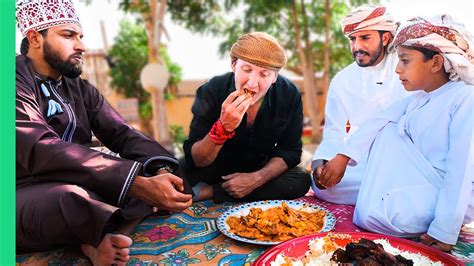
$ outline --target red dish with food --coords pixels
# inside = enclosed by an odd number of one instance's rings
[[[405,239],[398,238],[379,234],[356,232],[349,232],[347,233],[329,233],[334,235],[341,235],[341,238],[335,238],[334,242],[338,245],[342,247],[346,246],[348,243],[360,240],[362,238],[370,240],[385,240],[393,247],[401,251],[406,251],[412,253],[418,253],[421,255],[426,257],[433,262],[440,262],[445,265],[463,265],[463,263],[450,255],[428,246]],[[296,259],[302,259],[309,250],[309,244],[311,240],[317,240],[325,237],[328,233],[316,233],[284,242],[267,250],[252,264],[258,266],[269,265],[276,260],[279,254]]]

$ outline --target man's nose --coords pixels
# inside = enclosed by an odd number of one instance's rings
[[[356,40],[353,40],[351,44],[352,48],[353,53],[355,51],[356,51],[360,50],[362,46],[360,41],[358,39],[354,39]]]
[[[247,83],[249,87],[254,88],[258,85],[259,79],[258,75],[256,74],[258,73],[251,73],[249,76]]]
[[[86,48],[84,43],[82,39],[77,39],[75,46],[75,50],[77,50],[83,52],[83,53],[86,52]]]

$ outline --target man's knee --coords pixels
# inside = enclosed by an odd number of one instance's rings
[[[311,184],[311,176],[309,172],[304,169],[300,167],[295,167],[293,168],[288,170],[285,174],[286,176],[292,180],[293,180],[298,183],[304,188],[309,188]]]
[[[69,232],[68,226],[64,218],[64,212],[67,207],[69,201],[74,198],[76,199],[82,196],[86,196],[87,192],[78,186],[66,184],[41,184],[17,190],[16,223],[17,245],[19,251],[30,251],[43,250],[53,248],[58,244],[65,240],[73,241]]]
[[[210,184],[221,182],[222,171],[218,165],[214,163],[208,166],[204,167],[195,167],[190,165],[184,158],[179,158],[179,168],[182,172],[192,187],[200,182],[204,182]]]
[[[284,191],[288,191],[285,193],[288,193],[287,198],[296,198],[304,196],[309,190],[311,183],[310,179],[311,177],[307,171],[299,167],[295,167],[290,169],[281,176],[279,177],[283,179]]]
[[[17,190],[17,218],[25,218],[20,215],[28,216],[27,218],[35,219],[40,216],[42,220],[51,216],[56,216],[62,212],[63,205],[73,199],[76,200],[80,198],[87,197],[89,196],[85,190],[75,185],[65,184],[50,184],[49,186],[47,184],[34,186],[30,188]],[[28,215],[24,213],[28,211]]]

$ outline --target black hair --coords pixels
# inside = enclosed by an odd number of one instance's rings
[[[235,62],[236,62],[238,58],[233,56],[231,56],[231,65],[235,64]]]
[[[390,31],[386,31],[378,30],[379,35],[382,40],[382,37],[385,32],[389,32]]]
[[[418,51],[422,53],[424,58],[423,59],[424,63],[425,62],[431,59],[437,54],[439,54],[439,52],[428,49],[423,47],[413,46],[404,46],[405,48]]]
[[[20,48],[20,52],[22,55],[26,55],[28,53],[29,47],[29,43],[27,38],[26,37],[22,40]],[[48,29],[45,29],[38,32],[44,37],[48,34],[47,33]]]

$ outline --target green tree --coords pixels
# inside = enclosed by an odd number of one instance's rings
[[[131,22],[127,20],[122,20],[120,23],[120,29],[114,40],[114,42],[108,53],[113,63],[109,73],[112,79],[111,84],[116,91],[124,94],[126,98],[133,97],[137,97],[140,103],[146,103],[149,99],[149,95],[141,86],[139,77],[141,69],[146,65],[148,56],[147,39],[145,29],[139,24]]]
[[[140,115],[146,122],[151,118],[151,110],[150,97],[149,93],[144,90],[140,82],[140,73],[143,68],[148,62],[148,40],[146,31],[141,23],[133,23],[127,20],[120,21],[120,29],[108,54],[113,62],[113,66],[110,70],[111,82],[112,88],[118,92],[123,94],[127,97],[134,97],[138,98],[140,107]],[[170,77],[166,94],[170,97],[172,88],[175,88],[177,84],[181,81],[182,75],[182,70],[180,66],[172,61],[166,51],[165,47],[160,47],[159,52],[170,73]]]
[[[119,3],[119,8],[125,11],[139,15],[145,27],[147,35],[148,59],[148,63],[161,63],[164,61],[160,54],[161,41],[161,37],[166,31],[163,25],[164,17],[167,6],[167,0],[134,0],[130,1],[126,0]],[[167,143],[169,140],[169,133],[166,129],[168,128],[166,116],[166,113],[162,105],[164,96],[158,91],[154,91],[152,97],[152,103],[150,104],[153,115],[153,130],[155,139],[160,141],[162,143]]]

